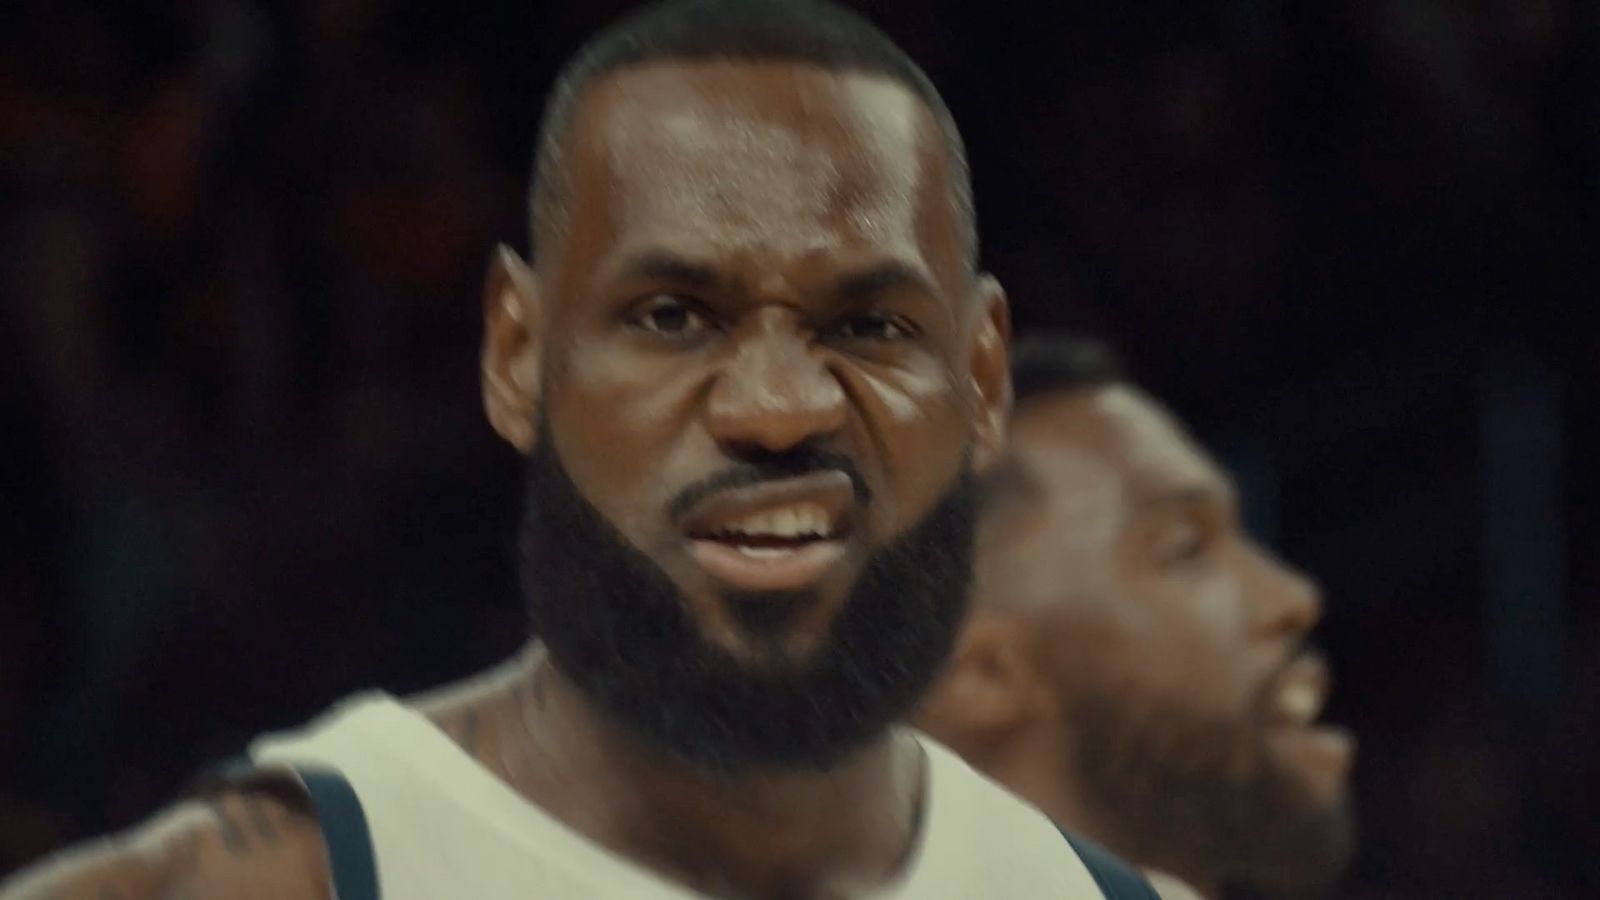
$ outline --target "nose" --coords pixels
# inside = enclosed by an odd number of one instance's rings
[[[1322,618],[1323,602],[1320,589],[1306,574],[1261,549],[1251,547],[1259,565],[1259,580],[1254,589],[1256,619],[1261,631],[1273,637],[1300,638],[1310,632]]]
[[[729,450],[739,454],[753,449],[777,454],[834,433],[845,425],[848,401],[842,385],[811,346],[806,333],[792,313],[780,308],[759,311],[752,315],[733,332],[730,357],[717,376],[708,397],[706,415],[712,437]]]

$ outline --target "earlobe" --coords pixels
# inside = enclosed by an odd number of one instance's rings
[[[499,434],[524,455],[532,451],[536,437],[536,418],[540,389],[540,311],[537,278],[525,262],[513,251],[502,244],[497,247],[489,263],[484,295],[485,332],[481,358],[481,380],[485,410],[491,424]]]
[[[971,376],[977,402],[977,417],[974,465],[982,472],[998,461],[1005,447],[1007,427],[1012,405],[1012,392],[1009,363],[1009,350],[1011,335],[1008,300],[1002,287],[992,275],[984,274],[978,278],[977,299],[982,306],[981,317],[974,331],[970,365]]]
[[[936,737],[961,749],[977,749],[1001,739],[1026,723],[1030,712],[1029,697],[1030,671],[1015,629],[1006,618],[978,611],[964,629],[945,672],[926,702],[918,723]]]

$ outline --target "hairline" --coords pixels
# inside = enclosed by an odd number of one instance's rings
[[[1033,469],[1019,451],[1020,441],[1015,431],[1025,418],[1031,421],[1053,411],[1060,412],[1059,405],[1071,402],[1083,402],[1093,393],[1118,389],[1127,389],[1143,394],[1131,380],[1116,374],[1103,380],[1060,384],[1036,391],[1014,404],[1007,427],[1008,437],[1007,446],[995,470],[991,486],[995,489],[985,495],[986,502],[980,506],[979,517],[982,522],[996,521],[1014,516],[1020,507],[1030,508],[1043,501],[1039,483]]]
[[[977,225],[969,162],[962,137],[951,113],[930,82],[920,86],[898,72],[857,62],[814,59],[801,54],[770,53],[746,54],[731,52],[715,54],[662,54],[611,64],[557,83],[538,133],[534,172],[528,195],[529,258],[537,267],[541,248],[552,234],[563,234],[565,229],[555,229],[553,220],[566,217],[565,204],[571,195],[572,185],[567,159],[582,103],[595,88],[632,70],[657,66],[690,68],[695,66],[780,64],[844,75],[856,75],[892,83],[912,97],[931,118],[940,139],[941,151],[949,168],[946,200],[956,215],[964,267],[970,277],[979,271]],[[924,94],[930,90],[933,100]]]
[[[1013,423],[1025,416],[1033,416],[1041,414],[1047,406],[1081,400],[1091,393],[1121,388],[1131,390],[1143,396],[1143,391],[1131,381],[1120,377],[1112,377],[1107,379],[1074,383],[1066,383],[1036,390],[1014,403],[1011,417]]]

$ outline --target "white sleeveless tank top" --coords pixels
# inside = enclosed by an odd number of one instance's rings
[[[629,900],[691,900],[700,896],[596,844],[532,804],[476,762],[425,717],[384,693],[351,697],[301,731],[264,737],[253,744],[249,756],[257,769],[285,771],[311,784],[307,772],[337,784],[370,838],[370,860],[354,867],[375,869],[375,885],[352,888],[350,884],[374,879],[340,875],[342,853],[334,853],[334,834],[326,822],[337,900],[437,900],[444,897],[495,900],[622,898]],[[918,844],[901,877],[873,896],[891,900],[1026,900],[1103,897],[1094,875],[1052,822],[967,766],[958,756],[918,734],[928,760],[924,818]],[[360,841],[360,827],[345,824],[341,843]]]

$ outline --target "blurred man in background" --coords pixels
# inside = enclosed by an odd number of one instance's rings
[[[1164,897],[1217,897],[1231,887],[1296,894],[1329,886],[1352,855],[1353,832],[1346,789],[1354,744],[1342,731],[1315,724],[1329,687],[1328,667],[1304,644],[1322,609],[1315,585],[1251,540],[1241,526],[1234,485],[1161,405],[1128,383],[1108,351],[1096,344],[1052,337],[1020,342],[1014,355],[1015,410],[1007,459],[998,471],[980,535],[974,612],[951,664],[922,711],[921,724],[987,772],[1053,816],[1151,871]]]
[[[537,645],[483,677],[410,705],[379,692],[355,698],[304,732],[265,739],[201,801],[183,805],[127,839],[67,857],[17,890],[24,897],[240,897],[373,899],[647,897],[1149,898],[1144,882],[899,723],[945,663],[967,605],[978,471],[998,457],[1009,397],[1006,296],[977,266],[977,239],[963,145],[943,101],[921,70],[871,24],[835,6],[791,0],[685,0],[657,5],[600,34],[568,66],[547,103],[532,201],[533,265],[504,249],[491,264],[482,366],[484,403],[494,428],[528,458],[521,553],[524,588]]]

